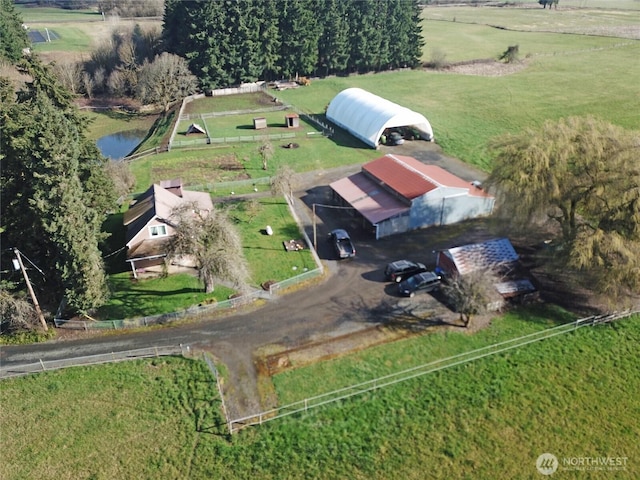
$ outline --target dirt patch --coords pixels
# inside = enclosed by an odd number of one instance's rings
[[[234,155],[215,156],[210,159],[182,160],[178,169],[174,166],[153,166],[151,171],[153,179],[159,179],[174,178],[182,176],[187,176],[193,179],[200,178],[202,182],[211,182],[241,180],[249,179],[251,177],[246,173],[244,164]],[[188,176],[185,172],[190,172]]]
[[[492,77],[508,75],[516,73],[526,68],[527,64],[526,61],[521,61],[510,63],[505,63],[492,60],[483,60],[479,61],[475,61],[449,65],[437,70],[442,72],[466,75],[487,76],[492,76]]]
[[[373,326],[362,330],[335,337],[319,340],[294,348],[285,349],[257,357],[256,364],[261,375],[272,376],[281,372],[360,351],[373,346],[386,343],[410,336],[409,332],[389,329],[379,326]],[[276,350],[282,347],[271,345],[270,349]]]
[[[228,171],[244,171],[244,165],[239,161],[235,155],[230,154],[228,155],[219,156],[212,160],[210,164],[216,168]]]

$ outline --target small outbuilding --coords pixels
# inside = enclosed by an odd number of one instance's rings
[[[262,117],[257,117],[253,119],[254,127],[254,129],[258,130],[267,128],[267,122],[266,118]]]
[[[285,123],[288,129],[289,128],[298,128],[299,126],[299,115],[295,113],[293,113],[285,115]]]
[[[434,134],[430,123],[423,115],[359,88],[349,88],[341,92],[333,98],[328,107],[326,115],[329,120],[373,148],[378,148],[382,136],[385,130],[396,128],[407,128],[418,133],[421,140],[434,141]]]
[[[206,136],[206,131],[203,127],[198,124],[194,123],[192,123],[188,128],[186,132],[187,135],[194,134],[205,134]]]
[[[470,244],[447,249],[438,252],[435,265],[450,275],[465,275],[481,269],[500,266],[507,266],[515,264],[519,258],[508,238],[501,238],[489,240],[481,243]]]

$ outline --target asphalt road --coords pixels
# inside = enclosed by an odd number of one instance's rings
[[[387,262],[407,258],[433,266],[435,259],[434,250],[491,237],[480,220],[453,226],[424,229],[375,241],[368,231],[346,211],[318,207],[316,229],[318,241],[318,252],[327,270],[323,281],[310,287],[279,296],[259,308],[250,308],[234,315],[189,323],[182,323],[162,329],[105,335],[21,346],[4,346],[0,351],[0,377],[24,364],[159,346],[189,345],[193,349],[210,351],[229,368],[232,382],[237,381],[236,400],[232,415],[243,416],[260,411],[255,383],[254,351],[262,347],[277,344],[284,347],[297,347],[309,342],[363,329],[385,321],[380,315],[381,306],[406,302],[436,302],[429,294],[422,294],[410,300],[397,297],[395,285],[384,282],[383,269]],[[341,169],[307,174],[301,181],[306,187],[297,193],[296,210],[309,236],[313,240],[313,227],[311,209],[313,203],[328,204],[332,202],[328,182],[359,170],[359,166]],[[460,162],[443,157],[434,146],[425,142],[411,142],[405,150],[394,147],[396,153],[412,155],[427,163],[439,164],[468,180],[483,178],[481,173],[468,168],[462,173]],[[357,249],[357,258],[337,261],[325,235],[336,227],[346,228],[350,232]],[[422,147],[423,153],[410,150]]]

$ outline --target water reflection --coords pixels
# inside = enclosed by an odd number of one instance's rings
[[[147,131],[141,130],[128,130],[101,137],[96,143],[103,156],[115,160],[122,159],[133,151],[145,137]]]

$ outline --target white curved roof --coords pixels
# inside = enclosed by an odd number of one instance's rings
[[[348,131],[353,135],[372,147],[376,148],[379,142],[380,137],[385,129],[394,127],[411,126],[421,131],[423,138],[433,140],[433,131],[430,124],[423,115],[359,88],[349,88],[339,93],[329,104],[326,115],[329,120]]]

